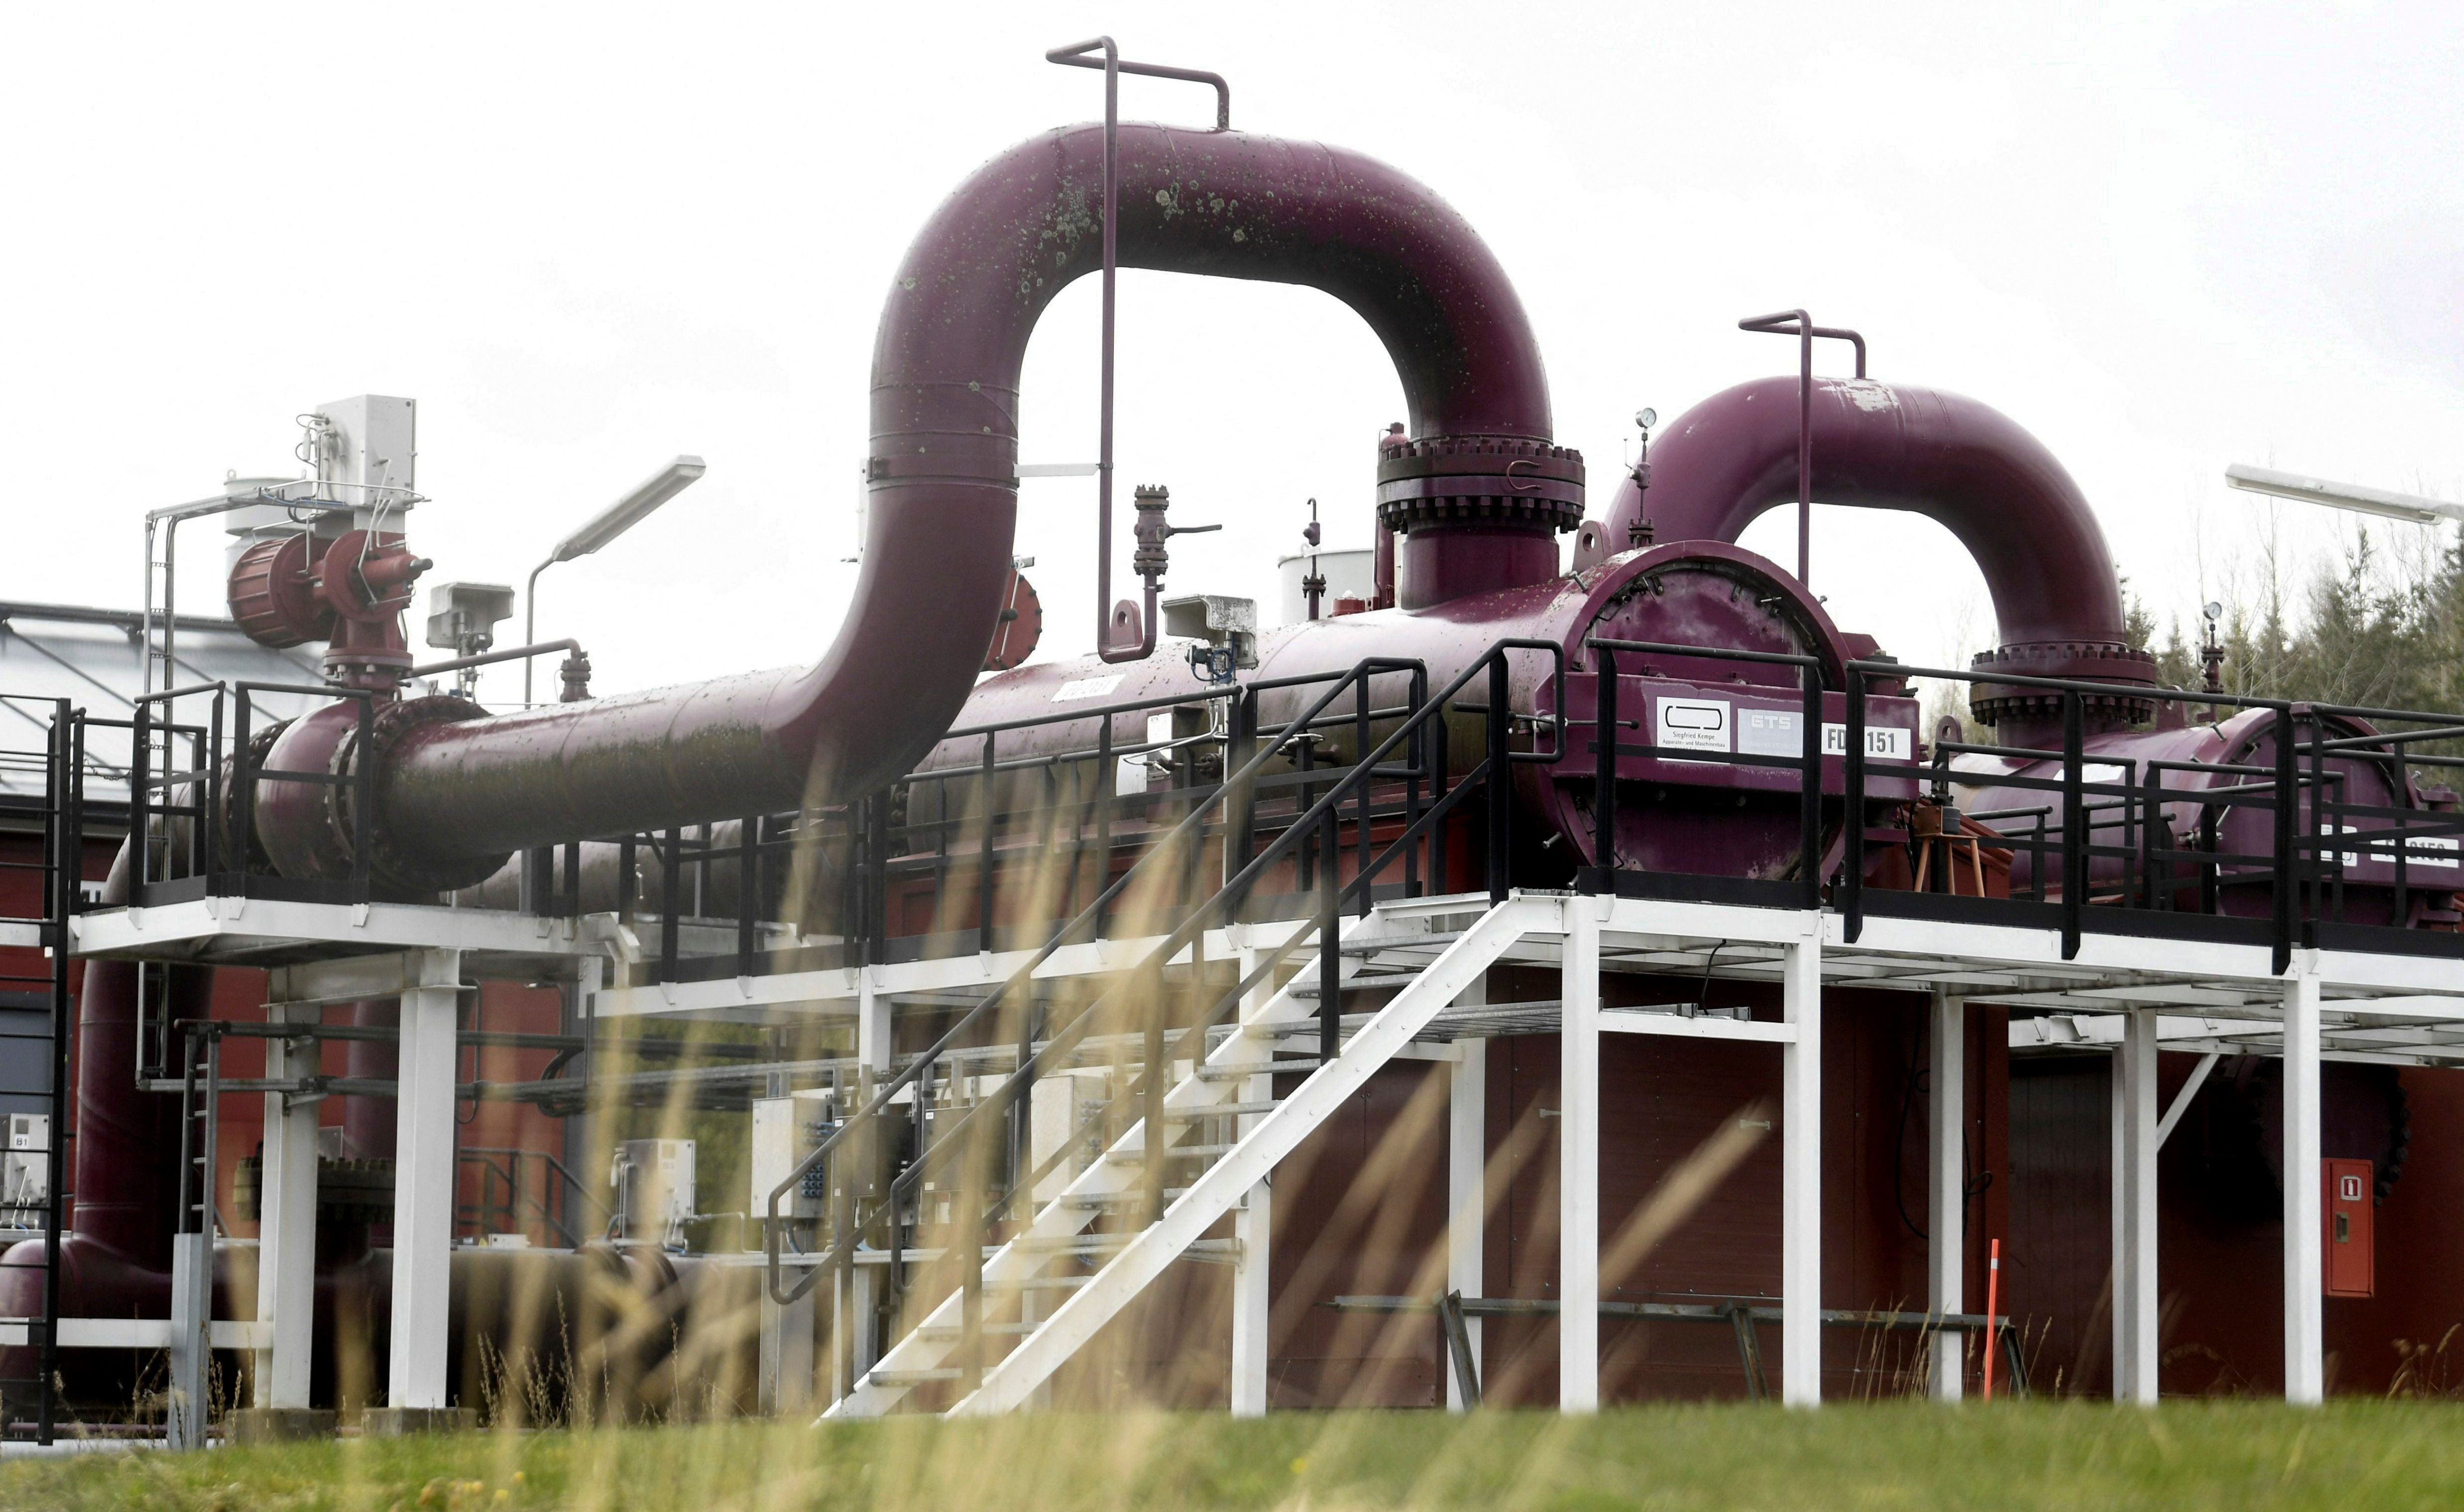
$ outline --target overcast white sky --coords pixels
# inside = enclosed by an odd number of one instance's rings
[[[1099,80],[1041,62],[1043,50],[1109,28],[1131,56],[1225,72],[1237,127],[1359,147],[1433,185],[1486,234],[1526,298],[1551,368],[1560,439],[1588,452],[1602,511],[1639,405],[1670,417],[1723,385],[1789,367],[1790,344],[1735,330],[1738,317],[1798,304],[1870,337],[1875,376],[1965,391],[2039,433],[2084,484],[2136,588],[2164,611],[2189,609],[2226,560],[2254,553],[2265,512],[2218,481],[2233,459],[2464,498],[2464,7],[2421,5],[1714,6],[424,6],[11,7],[0,12],[0,184],[9,208],[0,389],[9,537],[0,597],[135,604],[144,508],[210,493],[226,471],[290,471],[297,412],[360,391],[413,395],[422,405],[415,543],[451,578],[516,582],[574,522],[679,450],[707,456],[707,479],[610,550],[542,580],[540,632],[583,638],[606,690],[812,658],[843,613],[873,321],[895,260],[938,199],[985,157],[1042,128],[1100,113]],[[1331,299],[1303,291],[1133,274],[1122,279],[1122,476],[1172,485],[1177,518],[1228,529],[1176,542],[1172,590],[1272,593],[1271,565],[1319,497],[1333,543],[1365,543],[1375,432],[1402,413],[1397,381],[1369,332]],[[1915,518],[1839,512],[1817,526],[1814,577],[1840,620],[1912,661],[1975,648],[1991,631],[1980,582],[1946,534]],[[1095,287],[1089,278],[1055,301],[1026,364],[1024,459],[1092,457]],[[1090,645],[1091,480],[1029,483],[1019,541],[1055,621],[1045,652]],[[1212,102],[1192,86],[1127,80],[1125,115],[1204,124]],[[2335,546],[2331,523],[2286,515],[2287,549],[2308,559]],[[1782,515],[1748,543],[1791,556]],[[184,579],[186,604],[219,597],[205,572]]]

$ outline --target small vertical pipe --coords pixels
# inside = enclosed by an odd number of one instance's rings
[[[748,977],[753,975],[758,915],[759,892],[757,882],[760,816],[747,815],[740,820],[737,863],[738,904],[737,933],[738,975]],[[580,909],[580,889],[577,866],[569,870],[572,910],[578,915]]]
[[[668,829],[663,853],[664,862],[661,933],[660,981],[674,982],[680,948],[681,873],[682,829],[672,826]]]
[[[1814,330],[1809,314],[1799,310],[1796,321],[1800,343],[1800,414],[1798,458],[1798,530],[1797,577],[1800,584],[1810,587],[1810,523],[1812,419],[1811,414],[1812,359]]]

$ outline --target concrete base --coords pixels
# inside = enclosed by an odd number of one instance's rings
[[[471,1432],[476,1429],[476,1410],[458,1408],[369,1408],[362,1415],[363,1435],[369,1437],[389,1437],[429,1433]]]
[[[299,1408],[254,1408],[236,1410],[230,1414],[226,1424],[227,1440],[235,1444],[269,1443],[332,1437],[337,1426],[336,1411]]]

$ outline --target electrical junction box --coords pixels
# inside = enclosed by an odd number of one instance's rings
[[[2367,1159],[2330,1158],[2322,1160],[2323,1292],[2327,1297],[2368,1298],[2374,1294],[2374,1165]]]
[[[619,1143],[611,1164],[611,1185],[615,1190],[619,1232],[627,1238],[650,1239],[671,1247],[682,1243],[682,1222],[695,1216],[695,1142],[691,1140],[636,1139]]]
[[[48,1141],[51,1122],[46,1114],[13,1113],[9,1115],[8,1149],[0,1154],[0,1226],[29,1228],[39,1226],[44,1220],[50,1198]]]
[[[828,1137],[835,1126],[834,1095],[824,1089],[810,1089],[777,1098],[763,1098],[753,1101],[750,1157],[750,1185],[746,1214],[757,1222],[767,1218],[771,1194],[807,1155]],[[827,1202],[827,1164],[806,1172],[796,1188],[781,1200],[779,1211],[781,1218],[813,1219],[824,1216]]]

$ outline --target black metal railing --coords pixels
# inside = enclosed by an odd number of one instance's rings
[[[2437,895],[2464,888],[2464,813],[2421,800],[2412,772],[2464,768],[2464,758],[2435,749],[2464,734],[2459,716],[1850,660],[1831,669],[1810,656],[1595,639],[1595,719],[1571,721],[1620,733],[1590,741],[1597,861],[1578,881],[1587,889],[1737,892],[1739,879],[1637,874],[1613,854],[1619,804],[1619,759],[1771,769],[1796,775],[1800,830],[1795,877],[1750,883],[1768,903],[1837,909],[1852,943],[1872,912],[2050,926],[2071,958],[2089,930],[2266,943],[2280,973],[2294,949],[2342,939],[2391,950],[2464,950],[2464,936],[2409,926]],[[1798,754],[1662,744],[1651,722],[1621,714],[1634,682],[1656,697],[1655,679],[1619,676],[1619,656],[1682,656],[1796,668],[1796,687],[1724,684],[1701,692],[1798,699]],[[2016,690],[2041,703],[2059,745],[1950,739],[1897,756],[1872,739],[1875,699],[1920,679]],[[2238,743],[2266,761],[2203,759],[2189,748],[2151,745],[2147,730],[2089,734],[2092,711],[2184,705],[2176,729],[2194,730],[2187,706],[2266,713],[2233,732]],[[1944,848],[1944,866],[1913,867],[1931,887],[1880,887],[1869,876],[1879,845]],[[1965,846],[1982,886],[1983,858],[1991,854],[2013,878],[2009,898],[1959,895],[1949,853]],[[1953,787],[1998,793],[1996,807],[1960,813]],[[1837,742],[1819,730],[1826,696],[1840,709]],[[2362,769],[2382,775],[2376,800],[2357,791]],[[1929,830],[1912,822],[1921,804],[1930,804]]]
[[[1451,818],[1475,795],[1485,800],[1488,891],[1501,902],[1509,888],[1514,763],[1559,761],[1565,753],[1561,730],[1542,749],[1514,750],[1510,655],[1546,655],[1556,707],[1563,708],[1563,647],[1555,642],[1504,639],[1432,697],[1419,663],[1371,659],[1335,677],[1263,681],[1236,691],[1231,747],[1224,780],[1187,800],[1178,822],[1155,834],[1133,865],[1048,934],[1026,960],[837,1126],[770,1194],[764,1238],[770,1295],[783,1304],[801,1297],[834,1268],[847,1272],[859,1236],[883,1229],[894,1255],[923,1216],[909,1210],[928,1177],[972,1156],[965,1189],[984,1195],[980,1209],[962,1201],[948,1227],[962,1267],[962,1351],[970,1378],[981,1378],[982,1241],[1046,1172],[1026,1172],[1013,1131],[1026,1091],[1125,1004],[1145,1005],[1139,1074],[1118,1101],[1144,1109],[1146,1210],[1151,1219],[1163,1211],[1163,1093],[1176,1060],[1203,1060],[1206,1035],[1312,936],[1322,953],[1318,1061],[1332,1060],[1340,1022],[1340,920],[1347,908],[1368,912],[1375,881],[1393,867],[1443,869],[1434,854]],[[1039,1043],[1029,1016],[1016,1069],[952,1120],[928,1119],[929,1092],[937,1061],[982,1029],[1001,1002],[1019,999],[1040,967],[1152,872],[1191,866],[1189,851],[1220,810],[1228,834],[1222,885],[1195,903],[1139,961]],[[1172,1036],[1167,967],[1188,951],[1193,987],[1202,992],[1204,934],[1210,924],[1235,922],[1261,879],[1312,849],[1315,930],[1295,930]],[[830,1244],[791,1286],[782,1282],[781,1202],[819,1168],[828,1172]],[[1270,774],[1268,764],[1298,746],[1313,754],[1320,723],[1348,690],[1353,761],[1331,768],[1297,760],[1294,774]],[[859,1172],[889,1149],[883,1127],[899,1115],[915,1119],[914,1139],[903,1167],[886,1182]],[[1371,833],[1370,789],[1380,782],[1403,787],[1400,827],[1380,846]],[[1452,775],[1447,727],[1457,717],[1475,716],[1484,730],[1480,757],[1459,776]],[[1329,682],[1299,714],[1273,726],[1257,718],[1262,694]],[[1276,833],[1253,853],[1263,794],[1278,785],[1296,794]],[[1400,675],[1406,702],[1381,723],[1372,684]],[[1340,823],[1349,806],[1356,842],[1347,881]],[[995,1182],[993,1166],[1005,1156],[1008,1180]],[[1108,716],[1098,758],[1111,756]],[[1462,696],[1477,682],[1484,697],[1476,706]],[[902,1093],[912,1105],[903,1114],[891,1111]]]

